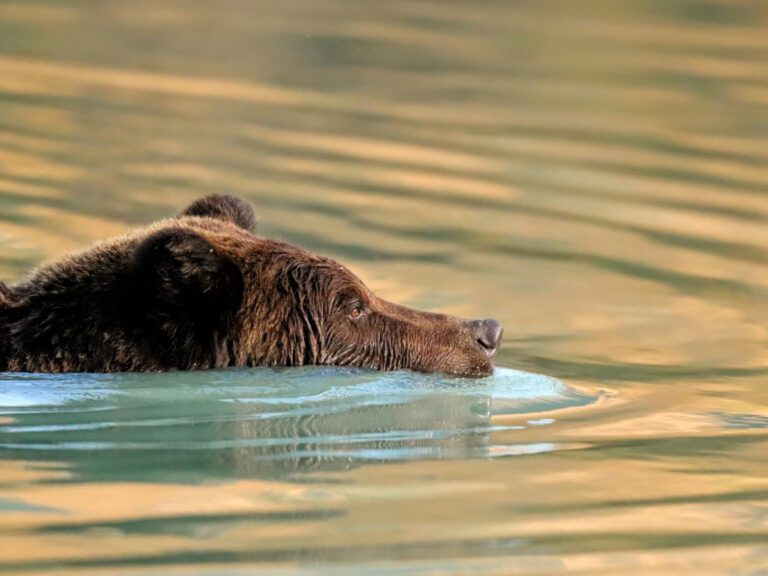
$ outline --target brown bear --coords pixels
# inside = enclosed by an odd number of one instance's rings
[[[0,371],[71,372],[163,371],[242,366],[338,365],[385,370],[407,369],[470,376],[490,375],[503,332],[499,323],[493,320],[466,321],[454,317],[414,310],[379,299],[344,266],[286,243],[256,236],[253,207],[233,196],[213,195],[196,201],[177,216],[95,246],[52,265],[42,267],[12,287],[0,283]]]

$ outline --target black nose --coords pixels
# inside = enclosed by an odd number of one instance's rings
[[[490,319],[484,320],[476,320],[468,322],[467,324],[472,333],[475,337],[477,342],[489,355],[493,355],[498,349],[500,345],[503,333],[503,329],[501,325],[497,320]]]

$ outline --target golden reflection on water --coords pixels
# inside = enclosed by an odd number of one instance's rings
[[[749,501],[768,490],[762,467],[765,441],[734,450],[730,457],[731,470],[703,475],[698,471],[714,464],[709,455],[632,457],[632,448],[616,447],[610,459],[582,450],[560,452],[558,458],[539,456],[475,462],[420,462],[404,465],[366,467],[344,473],[340,484],[323,474],[310,486],[247,480],[204,486],[122,483],[24,486],[24,503],[41,507],[39,511],[4,514],[4,563],[44,564],[48,559],[64,565],[78,561],[94,564],[113,558],[150,558],[196,551],[212,555],[233,554],[231,568],[277,557],[289,562],[304,549],[330,562],[386,562],[391,556],[418,562],[438,550],[442,561],[478,556],[471,543],[494,542],[489,551],[480,547],[479,557],[512,554],[520,573],[526,573],[526,554],[513,551],[522,542],[527,552],[550,560],[554,573],[585,565],[608,567],[621,557],[631,566],[659,569],[671,561],[682,574],[694,574],[713,559],[707,544],[717,544],[726,568],[726,557],[742,563],[761,546],[766,527],[763,507]],[[176,518],[191,524],[184,533],[125,531],[133,520],[159,523]],[[29,472],[3,466],[3,474],[17,482],[30,482]],[[688,556],[677,553],[677,546],[689,547]],[[289,523],[276,518],[297,512]],[[327,512],[320,519],[311,517],[313,510]]]
[[[486,459],[361,466],[344,472],[316,473],[307,484],[239,478],[210,485],[77,481],[77,470],[0,460],[0,499],[39,508],[0,511],[0,570],[25,562],[30,573],[133,573],[163,565],[164,574],[258,566],[287,574],[314,562],[363,573],[377,567],[439,573],[532,574],[716,574],[768,570],[766,507],[768,288],[768,123],[768,10],[756,2],[473,3],[369,2],[353,7],[335,2],[104,2],[0,3],[0,278],[10,282],[41,262],[173,212],[201,193],[233,192],[255,201],[262,232],[337,257],[389,300],[470,317],[497,316],[507,327],[501,363],[547,373],[605,396],[593,407],[562,410],[549,425],[530,425],[533,415],[496,417],[499,424],[525,428],[492,433]],[[156,532],[147,527],[175,517],[187,528]],[[103,559],[139,558],[138,567],[99,564]],[[298,512],[289,522],[268,521],[269,514]],[[520,455],[523,446],[540,446],[541,453]]]

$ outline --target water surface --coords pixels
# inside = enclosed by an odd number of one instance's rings
[[[233,192],[255,202],[261,232],[339,259],[386,299],[467,317],[496,317],[506,326],[499,371],[492,379],[472,382],[432,376],[315,369],[154,375],[78,376],[3,375],[0,381],[0,571],[12,574],[498,574],[768,574],[768,226],[768,8],[749,1],[443,2],[428,1],[344,2],[37,0],[0,3],[0,278],[11,282],[42,261],[172,213],[203,193]]]
[[[238,477],[290,478],[301,472],[344,469],[376,462],[453,458],[487,458],[507,454],[524,454],[554,450],[553,444],[495,444],[495,433],[525,429],[523,425],[507,426],[494,422],[495,415],[538,416],[527,423],[540,426],[554,421],[540,416],[548,412],[593,404],[599,397],[569,388],[553,378],[501,368],[491,378],[467,379],[404,372],[384,373],[347,369],[309,367],[297,369],[254,369],[162,374],[74,375],[9,374],[2,379],[0,448],[6,460],[65,461],[78,480],[132,480],[172,482],[200,482]]]

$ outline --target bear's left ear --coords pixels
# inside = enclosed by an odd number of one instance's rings
[[[165,312],[175,310],[194,320],[204,320],[217,323],[226,316],[237,311],[243,299],[243,277],[238,265],[225,255],[218,252],[213,244],[195,232],[181,228],[169,228],[152,234],[138,245],[134,253],[134,270],[137,275],[136,283],[141,292]]]
[[[189,216],[208,217],[230,222],[249,232],[256,233],[256,220],[252,205],[243,199],[234,196],[214,194],[198,199],[180,213],[179,217]]]

